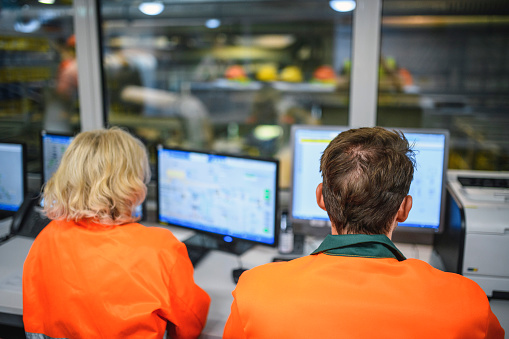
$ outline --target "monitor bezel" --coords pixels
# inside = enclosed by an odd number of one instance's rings
[[[279,243],[280,221],[279,196],[279,175],[280,165],[278,159],[267,157],[261,157],[239,154],[234,154],[222,152],[218,152],[203,150],[189,149],[178,147],[172,147],[159,144],[156,147],[156,211],[156,219],[159,224],[164,225],[172,226],[192,231],[198,234],[203,234],[212,237],[220,242],[227,236],[232,238],[234,243],[243,242],[251,244],[263,245],[270,247],[277,247]],[[269,243],[232,236],[228,234],[222,234],[196,229],[182,225],[165,222],[160,219],[160,198],[159,175],[159,149],[166,150],[170,150],[196,153],[208,155],[223,156],[233,158],[252,160],[256,160],[268,162],[275,164],[275,197],[274,206],[275,210],[274,217],[274,222],[273,243],[269,244]]]
[[[45,177],[45,167],[44,144],[43,140],[46,135],[55,136],[66,137],[75,138],[76,136],[75,134],[71,133],[57,132],[53,132],[48,130],[42,129],[40,135],[40,154],[41,176],[41,187],[45,186],[43,185],[50,179]]]
[[[330,220],[322,220],[295,218],[293,213],[294,193],[295,187],[294,183],[295,177],[295,151],[296,142],[295,138],[298,130],[304,130],[335,131],[339,131],[338,134],[344,131],[359,127],[354,127],[342,125],[292,125],[291,130],[290,142],[291,158],[291,169],[290,178],[288,216],[293,228],[296,233],[310,234],[318,236],[324,236],[331,233],[331,224]],[[433,235],[442,233],[444,228],[445,212],[445,197],[447,182],[447,178],[450,138],[450,133],[447,129],[417,128],[382,127],[388,130],[397,130],[406,133],[412,133],[435,134],[444,135],[444,154],[442,176],[442,186],[439,224],[438,228],[418,227],[399,225],[394,232],[399,234],[403,233],[416,235],[421,234]]]
[[[23,193],[22,191],[23,196],[23,200],[17,210],[13,211],[9,210],[0,209],[0,218],[12,216],[18,211],[21,206],[22,202],[27,198],[28,190],[28,184],[27,161],[27,147],[26,143],[21,142],[1,141],[0,144],[16,145],[21,146],[22,152],[22,172]]]

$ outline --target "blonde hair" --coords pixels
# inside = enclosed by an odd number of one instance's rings
[[[64,154],[57,170],[45,186],[43,195],[45,203],[44,210],[48,218],[59,220],[72,220],[76,221],[87,219],[103,224],[118,225],[133,222],[137,220],[133,215],[133,210],[145,200],[147,189],[146,185],[150,180],[151,174],[146,149],[140,140],[136,139],[127,132],[119,128],[114,127],[109,129],[83,132],[77,135]]]

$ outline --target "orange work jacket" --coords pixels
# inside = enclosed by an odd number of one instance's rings
[[[42,231],[35,240],[25,261],[23,273],[23,319],[27,338],[41,338],[40,334],[53,338],[162,338],[166,329],[171,338],[197,338],[206,322],[210,299],[206,292],[194,283],[193,270],[185,245],[176,239],[170,231],[162,228],[148,227],[135,223],[117,226],[102,225],[84,222],[52,221]]]
[[[256,267],[243,273],[233,294],[234,298],[231,308],[231,313],[224,330],[223,338],[229,339],[254,338],[298,338],[365,338],[418,339],[455,338],[459,339],[480,338],[504,339],[504,331],[492,312],[486,295],[476,283],[460,275],[439,271],[423,261],[405,258],[388,238],[382,235],[329,235],[314,254],[287,262],[271,263]]]

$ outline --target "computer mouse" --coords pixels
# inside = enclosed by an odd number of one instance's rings
[[[232,269],[232,277],[235,284],[237,284],[240,277],[243,272],[247,270],[248,269],[242,268]]]

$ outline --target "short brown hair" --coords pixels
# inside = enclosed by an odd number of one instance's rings
[[[344,233],[377,234],[387,234],[401,203],[408,193],[413,176],[415,162],[413,153],[403,133],[399,131],[390,131],[380,127],[352,129],[344,132],[335,137],[326,148],[321,158],[320,168],[323,179],[323,193],[324,203],[329,216],[339,234]]]

